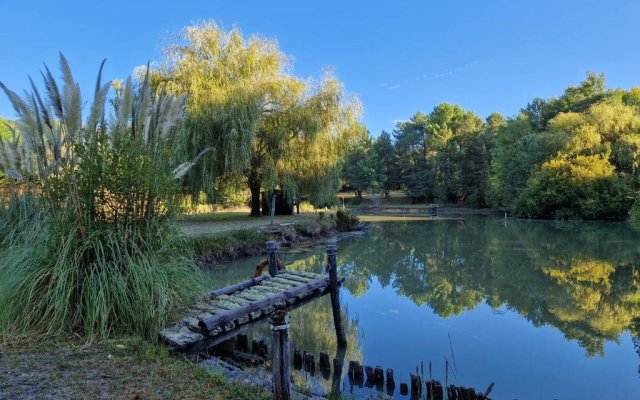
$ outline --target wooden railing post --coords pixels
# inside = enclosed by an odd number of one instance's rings
[[[277,195],[274,190],[271,200],[270,220],[270,225],[273,225],[274,223],[276,205],[276,201]]]
[[[267,243],[268,259],[269,273],[272,277],[278,275],[277,255],[276,251],[277,249],[277,245],[275,241],[268,241]]]
[[[290,359],[290,345],[288,329],[289,327],[289,319],[286,311],[282,310],[277,310],[271,315],[270,319],[272,334],[272,357],[271,355],[272,367],[273,400],[291,400],[291,394]]]
[[[336,331],[338,347],[347,347],[347,341],[342,322],[340,306],[339,289],[339,285],[337,273],[337,247],[335,241],[331,241],[327,246],[328,272],[329,272],[330,292],[334,323]]]

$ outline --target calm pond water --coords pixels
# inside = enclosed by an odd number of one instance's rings
[[[424,376],[429,377],[429,362],[435,379],[484,391],[492,381],[496,383],[491,395],[495,399],[640,399],[640,342],[637,337],[640,325],[640,235],[624,223],[559,222],[473,217],[461,219],[436,219],[427,221],[375,223],[367,236],[345,240],[338,244],[339,273],[347,278],[340,293],[350,341],[345,360],[358,360],[368,365],[394,369],[397,383],[408,382],[409,374],[421,366]],[[293,346],[317,354],[324,350],[334,357],[336,349],[329,297],[324,297],[291,313]],[[345,371],[341,383],[295,371],[297,382],[313,386],[315,391],[341,390],[344,398],[364,398],[377,392],[375,388],[351,388]],[[291,269],[321,271],[326,262],[324,247],[318,246],[306,249],[281,250],[280,255]],[[249,277],[260,257],[238,261],[212,273],[217,285],[222,286]],[[249,333],[254,337],[270,340],[268,325]],[[394,398],[406,399],[395,388]],[[450,364],[447,378],[444,363]]]

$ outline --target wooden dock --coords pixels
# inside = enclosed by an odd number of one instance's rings
[[[273,276],[269,275],[253,278],[237,284],[213,291],[191,307],[183,319],[168,326],[160,332],[160,338],[174,350],[186,352],[202,349],[202,345],[212,346],[238,334],[241,330],[258,322],[262,322],[277,309],[291,309],[330,292],[330,275],[307,272],[283,270]]]

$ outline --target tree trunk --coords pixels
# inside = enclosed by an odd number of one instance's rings
[[[250,216],[255,217],[261,217],[261,204],[260,200],[261,190],[261,180],[257,177],[255,173],[251,173],[248,179],[248,185],[250,190],[251,196],[251,211]]]

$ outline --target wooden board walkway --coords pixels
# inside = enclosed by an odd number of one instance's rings
[[[160,338],[174,350],[183,351],[190,351],[206,342],[209,346],[235,335],[243,327],[264,319],[277,309],[291,308],[300,305],[313,298],[327,294],[330,290],[330,276],[315,273],[285,270],[273,276],[268,275],[255,278],[224,288],[213,291],[191,307],[182,320],[169,325],[160,332]]]

